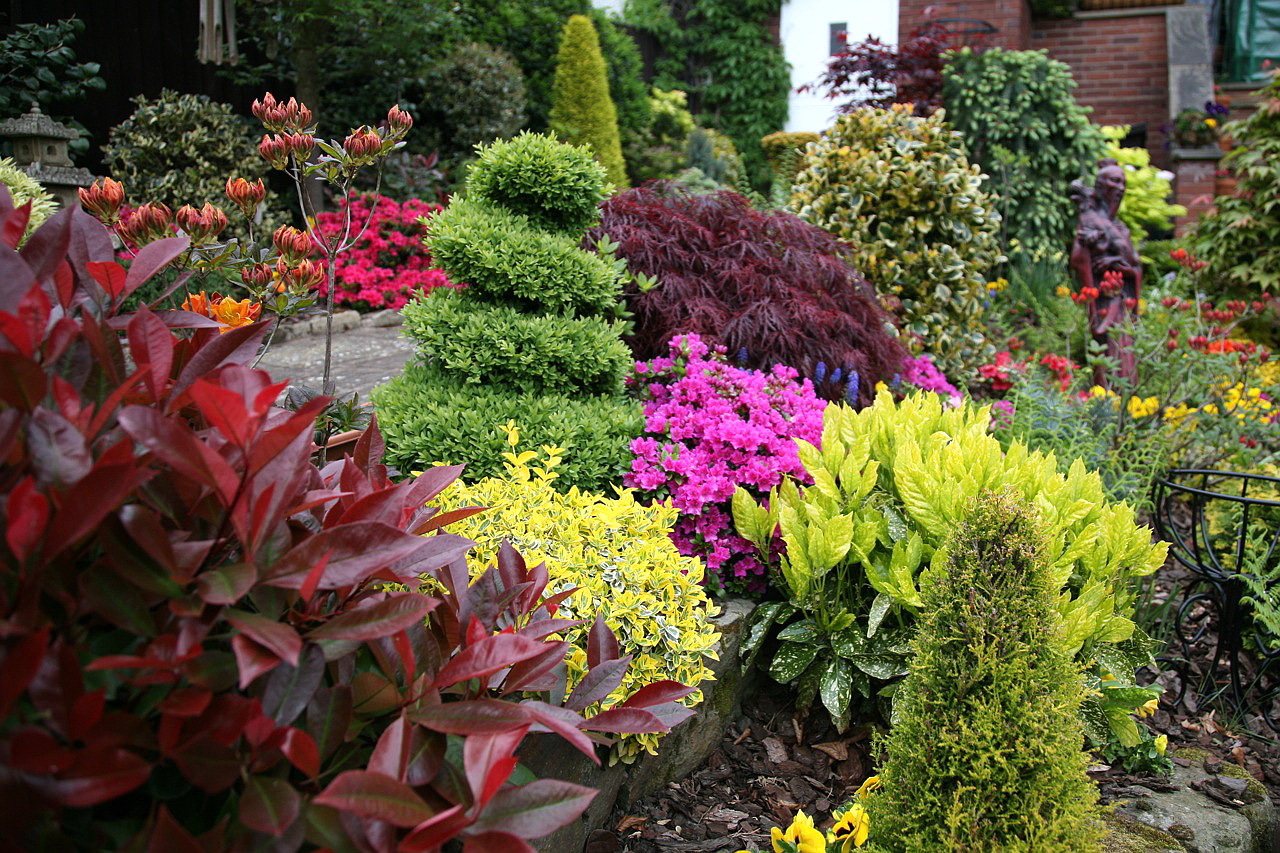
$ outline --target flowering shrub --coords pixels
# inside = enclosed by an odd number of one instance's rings
[[[928,353],[904,359],[901,382],[921,390],[934,392],[945,396],[952,405],[958,405],[962,399],[962,394],[935,365]]]
[[[820,440],[825,402],[816,397],[810,380],[797,381],[797,371],[779,364],[767,373],[746,370],[727,364],[721,351],[713,352],[695,335],[673,337],[669,344],[670,356],[636,364],[636,374],[630,381],[645,400],[645,433],[631,442],[634,459],[623,483],[660,498],[668,497],[681,514],[671,536],[682,554],[703,557],[708,568],[707,585],[756,594],[765,589],[766,566],[749,542],[734,532],[728,502],[740,485],[762,495],[788,476],[805,477],[793,438],[801,438],[816,444]]]
[[[317,214],[317,231],[322,236],[335,237],[341,233],[348,213],[352,221],[368,221],[368,226],[347,252],[335,260],[335,302],[365,312],[383,309],[399,310],[415,295],[428,293],[436,287],[451,284],[444,272],[433,267],[431,256],[423,242],[427,230],[423,219],[443,209],[438,205],[414,199],[399,203],[385,196],[353,193],[340,202],[340,211]],[[321,296],[328,294],[323,284],[320,289]]]
[[[1025,362],[1017,362],[1008,350],[1004,350],[997,353],[993,363],[983,365],[979,367],[979,373],[984,380],[989,380],[991,389],[997,392],[1006,391],[1013,387],[1014,373],[1026,368]]]

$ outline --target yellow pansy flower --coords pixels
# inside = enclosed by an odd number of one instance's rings
[[[837,822],[828,833],[827,841],[832,845],[829,849],[834,853],[846,853],[865,844],[869,835],[869,817],[864,807],[859,803],[855,803],[847,810],[838,816]]]
[[[1158,705],[1158,699],[1153,698],[1145,703],[1136,710],[1136,713],[1139,718],[1145,718],[1153,715],[1157,709]]]
[[[1168,743],[1168,738],[1166,734],[1161,734],[1154,739],[1154,744],[1159,754],[1164,755],[1166,754]]]
[[[865,780],[855,793],[855,796],[860,800],[864,800],[872,793],[881,789],[882,785],[878,775],[872,775]]]
[[[801,810],[797,812],[793,821],[785,832],[776,827],[771,828],[771,837],[774,853],[826,853],[826,839],[822,832],[816,829],[811,818]]]

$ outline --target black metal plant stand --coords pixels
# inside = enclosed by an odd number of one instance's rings
[[[1259,542],[1250,543],[1249,524],[1263,519],[1270,527],[1261,545],[1262,561],[1253,565],[1273,566],[1280,557],[1280,501],[1249,496],[1264,484],[1280,489],[1280,479],[1254,474],[1178,468],[1155,483],[1156,530],[1170,544],[1170,552],[1191,574],[1182,587],[1173,627],[1182,652],[1181,658],[1161,658],[1179,672],[1181,685],[1176,701],[1181,700],[1189,683],[1196,683],[1199,702],[1203,705],[1222,700],[1242,720],[1248,712],[1259,713],[1271,729],[1280,732],[1280,720],[1273,719],[1270,706],[1280,691],[1276,678],[1265,678],[1280,656],[1280,638],[1256,621],[1245,598],[1251,593],[1238,568],[1259,557]],[[1192,649],[1207,641],[1206,634],[1212,626],[1218,634],[1207,671],[1195,672]],[[1207,510],[1216,504],[1220,507],[1238,506],[1238,523],[1217,530]],[[1279,581],[1270,581],[1266,587],[1269,593]]]

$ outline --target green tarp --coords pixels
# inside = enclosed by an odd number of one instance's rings
[[[1224,69],[1230,81],[1270,81],[1270,75],[1263,65],[1269,59],[1273,70],[1280,64],[1280,0],[1226,0],[1223,38],[1225,53]]]

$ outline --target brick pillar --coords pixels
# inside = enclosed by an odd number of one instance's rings
[[[1187,215],[1175,219],[1175,234],[1180,237],[1213,203],[1215,187],[1215,175],[1222,152],[1219,148],[1174,148],[1172,152],[1174,179],[1174,202],[1187,207]]]

